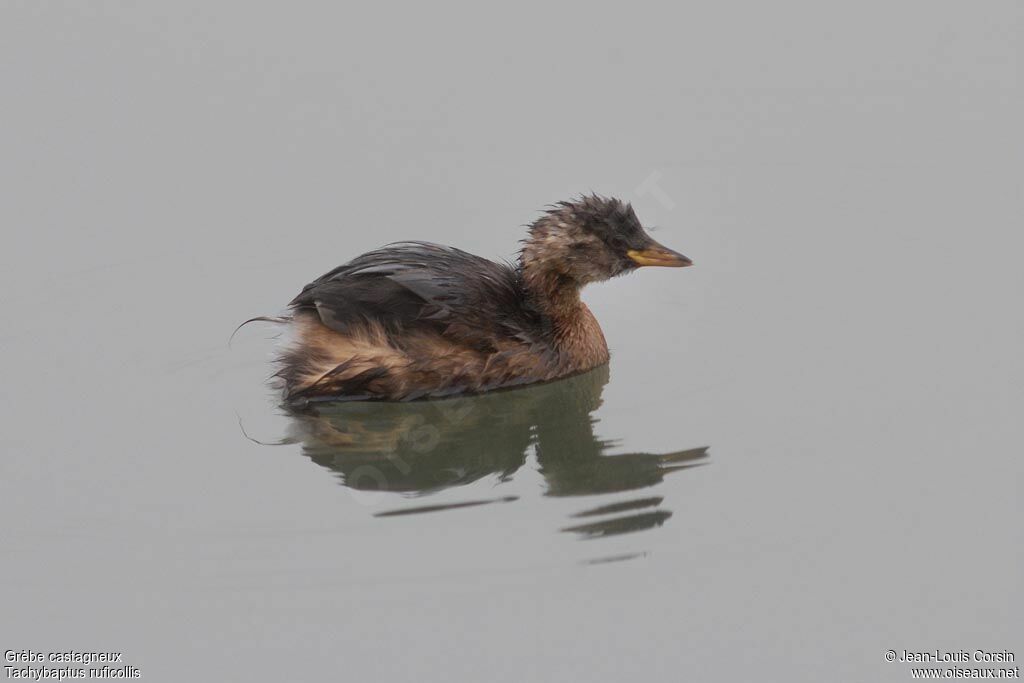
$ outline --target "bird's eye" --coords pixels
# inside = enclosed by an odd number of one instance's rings
[[[609,240],[609,244],[615,249],[620,251],[624,251],[628,247],[626,240],[622,236],[618,235],[613,235]]]

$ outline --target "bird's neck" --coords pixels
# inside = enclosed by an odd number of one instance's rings
[[[583,371],[607,362],[609,355],[604,335],[596,319],[580,297],[581,284],[566,275],[545,267],[544,262],[536,263],[527,259],[520,262],[524,286],[532,302],[549,323],[551,336],[559,351],[563,353],[572,370]]]

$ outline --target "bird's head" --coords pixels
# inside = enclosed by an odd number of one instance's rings
[[[689,258],[658,243],[644,230],[631,205],[618,199],[591,195],[555,204],[529,227],[529,237],[525,240],[520,259],[524,269],[553,276],[567,284],[582,286],[588,283],[603,281],[643,266],[683,267],[693,264]]]

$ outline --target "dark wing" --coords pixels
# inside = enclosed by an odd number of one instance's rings
[[[369,252],[329,272],[307,286],[290,304],[293,309],[315,311],[326,326],[343,333],[372,320],[382,324],[389,333],[396,335],[406,330],[432,330],[454,341],[483,350],[493,350],[495,339],[513,337],[527,343],[534,343],[543,327],[541,315],[529,305],[516,270],[509,265],[496,263],[451,247],[421,242],[401,242]]]

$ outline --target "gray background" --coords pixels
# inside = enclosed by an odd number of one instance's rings
[[[885,649],[1008,649],[1023,657],[1021,603],[1022,279],[1024,3],[992,1],[700,3],[484,7],[448,4],[8,2],[0,10],[0,193],[3,407],[0,468],[0,648],[122,650],[147,680],[625,680],[910,680],[909,666],[884,662]],[[269,330],[247,330],[230,351],[225,339],[242,318],[279,311],[305,281],[367,249],[405,237],[447,242],[487,256],[511,257],[524,225],[545,204],[588,189],[629,198],[659,240],[695,258],[692,270],[642,272],[587,290],[614,354],[597,430],[632,451],[711,445],[710,466],[668,478],[658,490],[676,515],[660,529],[588,542],[556,531],[582,503],[548,497],[532,462],[507,482],[491,477],[419,502],[517,495],[516,503],[380,520],[372,512],[409,503],[399,496],[361,499],[291,447],[261,448],[241,435],[278,439],[288,426],[264,388]],[[588,566],[586,560],[619,553],[633,560]]]

